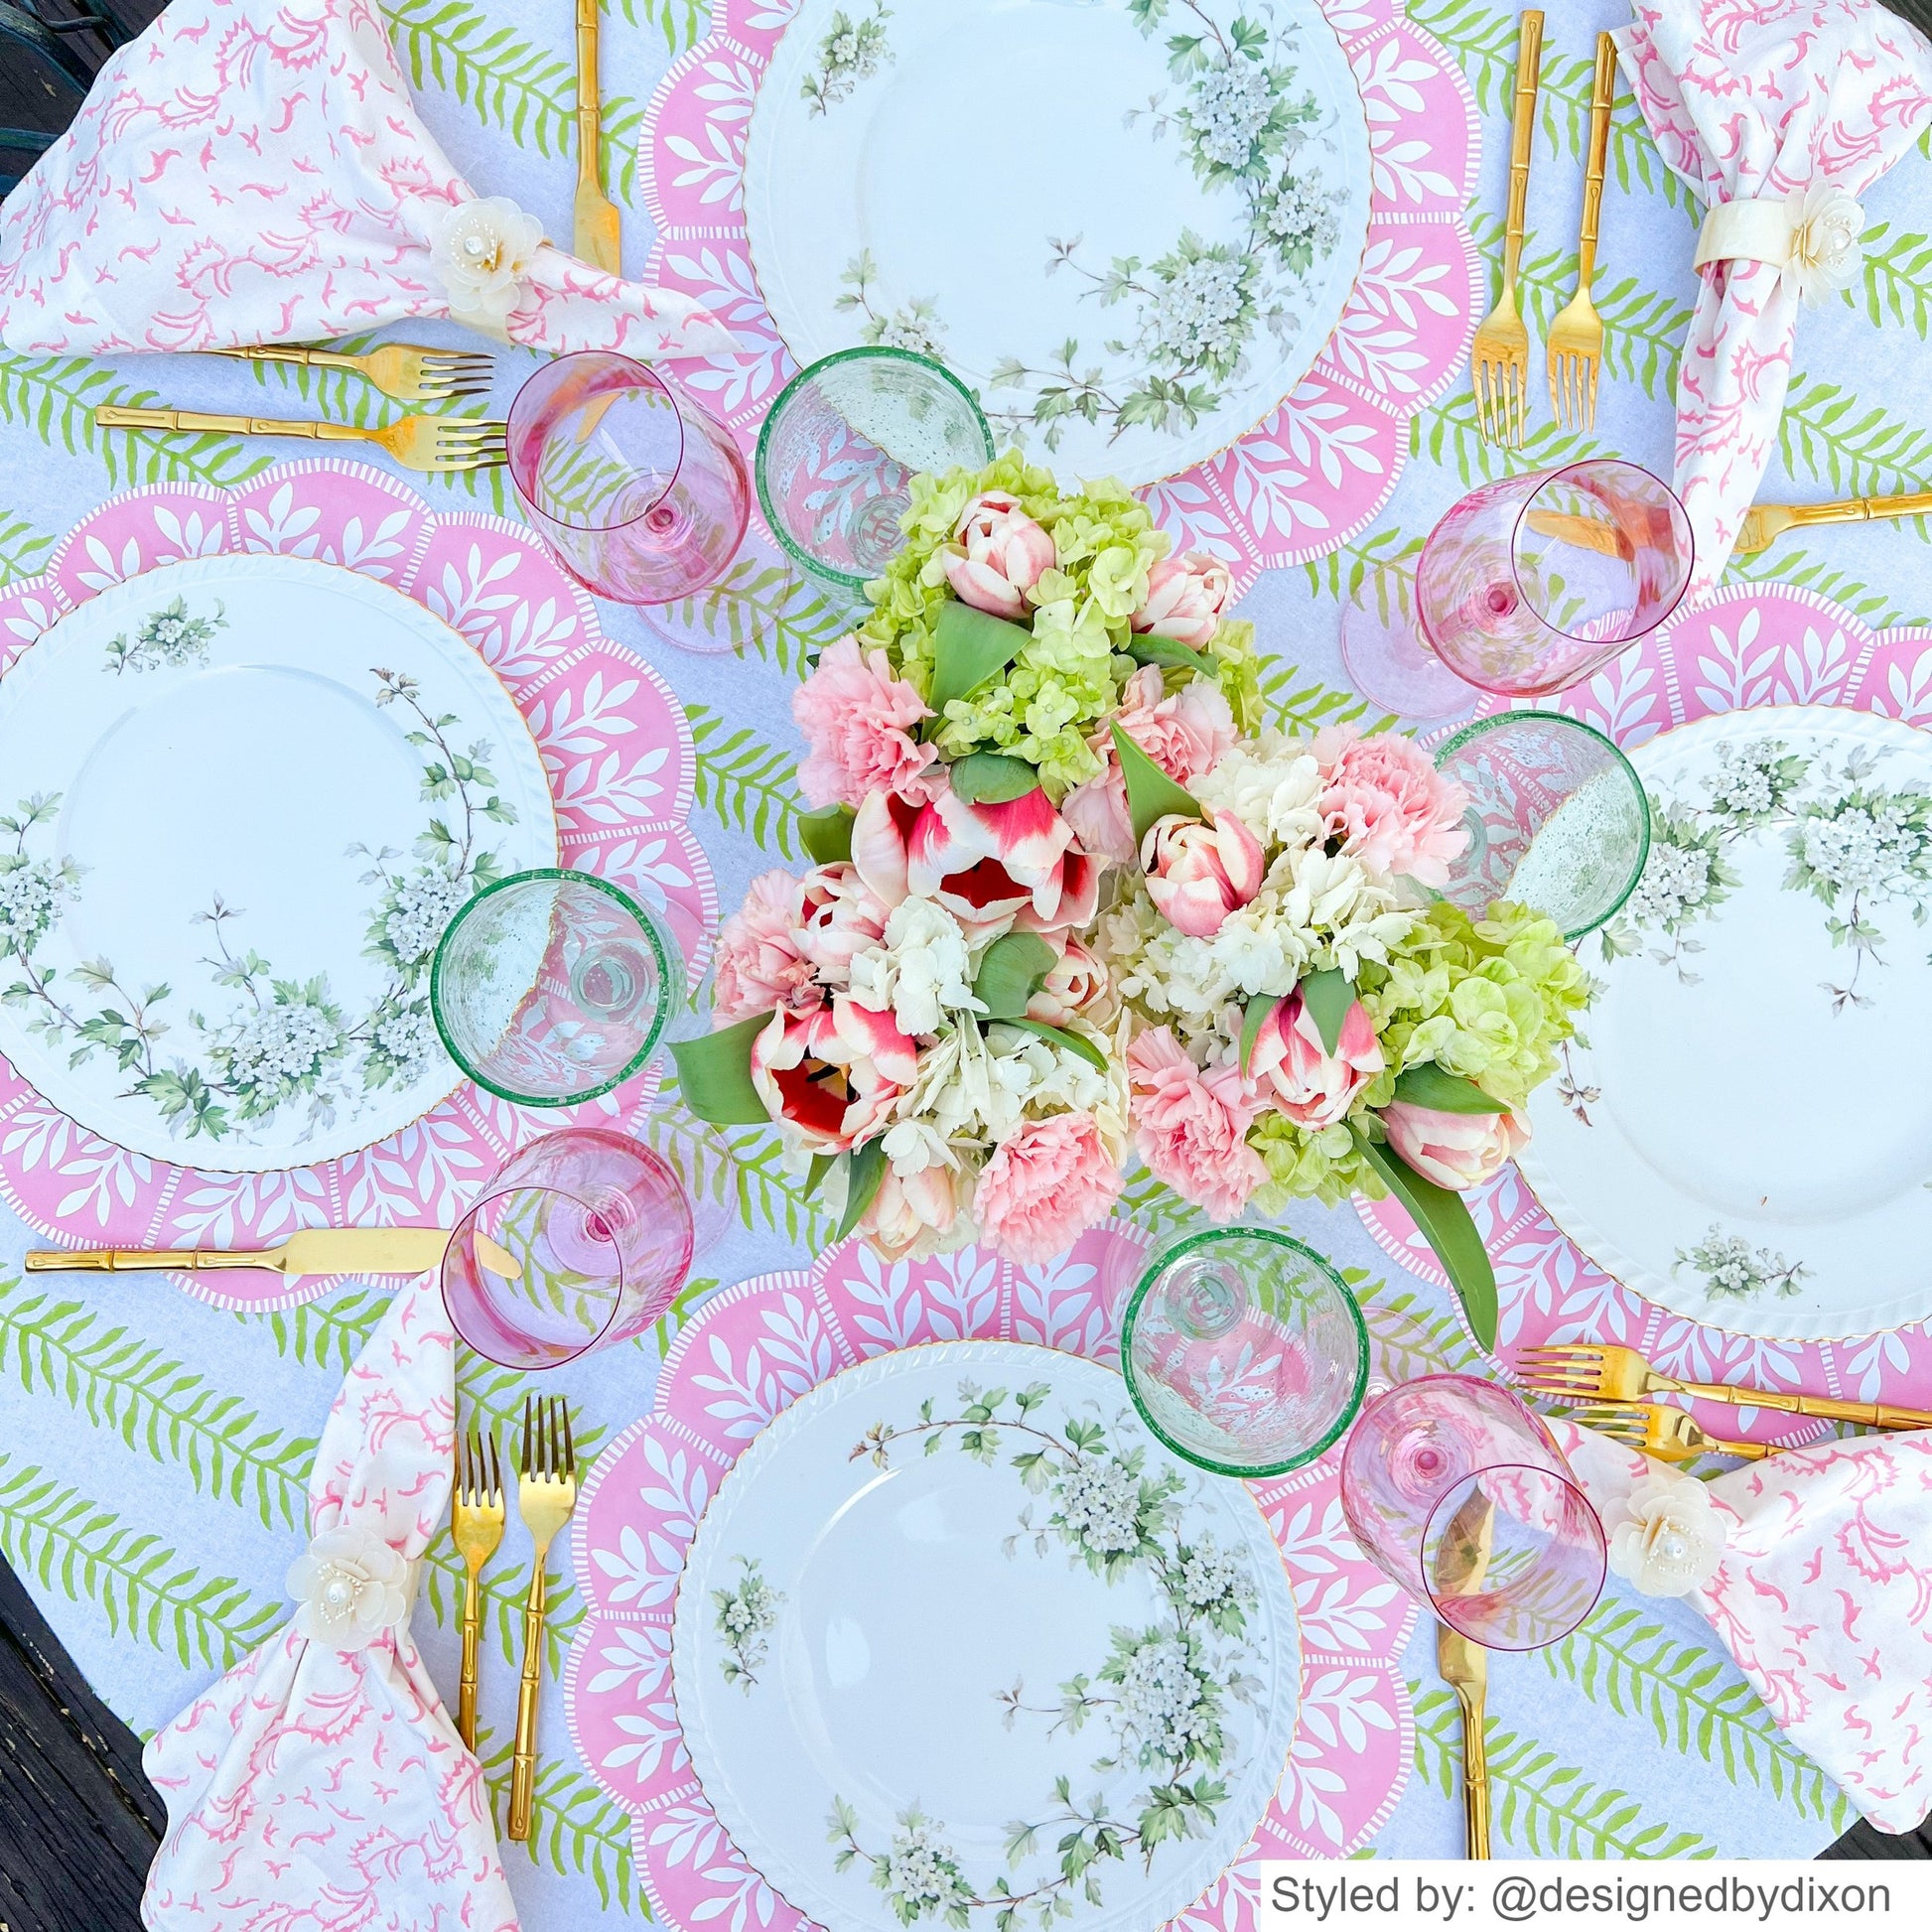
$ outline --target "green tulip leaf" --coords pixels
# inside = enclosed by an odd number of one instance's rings
[[[965,697],[1012,662],[1031,637],[1029,629],[951,598],[942,605],[933,628],[933,672],[927,703],[934,714],[942,719],[948,702]]]
[[[1355,998],[1354,986],[1342,972],[1331,968],[1309,974],[1300,983],[1299,989],[1305,1005],[1315,1025],[1325,1052],[1332,1055],[1337,1051],[1342,1028]]]
[[[955,760],[946,769],[953,793],[967,802],[1004,803],[1026,796],[1038,787],[1037,767],[1024,759],[996,753],[975,752]]]
[[[1033,1034],[1043,1039],[1072,1051],[1099,1071],[1106,1072],[1109,1063],[1104,1052],[1092,1042],[1063,1029],[1025,1018],[1012,1018],[998,1022]]]
[[[1371,1141],[1356,1129],[1361,1150],[1431,1245],[1461,1302],[1472,1334],[1484,1351],[1494,1351],[1498,1317],[1497,1290],[1492,1265],[1461,1195],[1420,1176],[1386,1145]]]
[[[1176,639],[1137,634],[1132,637],[1126,651],[1137,663],[1165,668],[1186,668],[1207,679],[1218,679],[1219,662],[1211,652],[1203,652]]]
[[[1248,1072],[1252,1053],[1260,1031],[1284,996],[1278,995],[1259,995],[1249,1000],[1246,1005],[1237,1063],[1244,1075]]]
[[[1494,1116],[1505,1113],[1508,1109],[1488,1095],[1474,1081],[1450,1073],[1433,1061],[1421,1063],[1402,1072],[1396,1080],[1394,1094],[1395,1101],[1448,1113]]]
[[[821,1155],[812,1156],[803,1188],[804,1198],[811,1199],[817,1194],[826,1174],[836,1163],[837,1156]]]
[[[882,1136],[852,1150],[847,1157],[847,1193],[846,1204],[834,1238],[835,1242],[849,1236],[876,1196],[882,1181],[886,1165]]]
[[[1150,828],[1165,816],[1180,816],[1200,820],[1204,815],[1201,806],[1140,748],[1116,722],[1110,728],[1121,766],[1136,843],[1144,841]]]
[[[695,1116],[713,1125],[763,1124],[770,1116],[750,1077],[752,1042],[770,1021],[770,1014],[759,1014],[725,1029],[671,1043],[671,1053],[677,1067],[681,1095]]]
[[[800,840],[808,856],[818,865],[828,865],[850,860],[855,813],[849,806],[835,805],[798,814],[797,824]]]
[[[986,1007],[986,1020],[1010,1022],[1024,1018],[1029,1003],[1057,960],[1054,949],[1036,934],[1015,931],[996,939],[984,953],[973,987],[974,996]]]

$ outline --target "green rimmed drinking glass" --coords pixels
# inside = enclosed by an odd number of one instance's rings
[[[1277,1475],[1311,1462],[1339,1439],[1362,1401],[1370,1365],[1366,1324],[1351,1293],[1331,1264],[1302,1242],[1271,1228],[1243,1225],[1205,1230],[1171,1246],[1154,1260],[1131,1295],[1123,1322],[1120,1359],[1130,1394],[1144,1422],[1169,1449],[1201,1468],[1243,1478]]]
[[[540,868],[501,879],[468,901],[449,924],[433,958],[430,987],[431,1010],[445,1046],[466,1074],[496,1097],[531,1106],[565,1106],[602,1096],[643,1068],[662,1037],[680,998],[684,974],[680,949],[662,922],[619,888],[588,873]]]
[[[909,483],[913,474],[986,467],[996,456],[992,433],[973,393],[940,363],[907,349],[864,345],[837,352],[804,367],[778,394],[760,430],[754,467],[759,501],[766,522],[791,560],[815,581],[858,602],[904,542],[899,520],[910,504]]]
[[[1651,813],[1642,782],[1624,754],[1602,733],[1563,714],[1523,709],[1477,721],[1453,734],[1436,753],[1437,769],[1465,787],[1470,801],[1463,820],[1470,839],[1442,896],[1478,917],[1495,898],[1520,902],[1549,915],[1572,943],[1613,916],[1636,887],[1647,861],[1651,836]]]

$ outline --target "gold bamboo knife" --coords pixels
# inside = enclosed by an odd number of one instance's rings
[[[619,209],[602,189],[600,169],[601,131],[599,0],[577,0],[578,180],[574,210],[574,251],[578,257],[612,274],[621,274],[621,219]]]
[[[1461,1709],[1463,1743],[1463,1782],[1467,1859],[1487,1861],[1490,1857],[1490,1825],[1485,1733],[1486,1650],[1473,1640],[1441,1621],[1438,1632],[1439,1674],[1455,1690]],[[1437,1572],[1445,1593],[1467,1596],[1480,1590],[1493,1548],[1494,1504],[1477,1488],[1461,1506],[1445,1534]]]
[[[262,1269],[289,1276],[373,1275],[415,1275],[440,1266],[452,1235],[447,1229],[365,1228],[302,1230],[274,1248],[262,1251],[102,1249],[29,1251],[24,1260],[28,1272],[120,1272],[162,1269],[200,1272],[230,1269]],[[523,1270],[517,1259],[488,1237],[478,1233],[474,1238],[479,1257],[487,1269],[510,1280],[519,1279]]]
[[[1862,497],[1808,505],[1755,504],[1747,511],[1733,552],[1738,556],[1757,555],[1789,529],[1852,522],[1900,519],[1932,513],[1932,490],[1883,497]]]

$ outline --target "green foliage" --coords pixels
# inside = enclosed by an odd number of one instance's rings
[[[327,1299],[272,1312],[266,1319],[278,1353],[308,1366],[345,1373],[374,1331],[394,1293],[359,1286],[343,1289]],[[234,1318],[251,1332],[258,1332],[261,1316],[238,1311]]]
[[[1506,476],[1616,454],[1589,436],[1559,428],[1550,418],[1541,370],[1531,370],[1530,413],[1521,447],[1504,448],[1491,444],[1481,433],[1472,392],[1465,386],[1411,418],[1411,454],[1425,454],[1440,467],[1452,465],[1465,488]]]
[[[26,1390],[57,1393],[94,1424],[114,1430],[130,1448],[187,1467],[196,1492],[222,1496],[239,1507],[251,1503],[264,1527],[300,1528],[306,1520],[307,1480],[317,1446],[313,1438],[291,1438],[268,1425],[236,1395],[226,1394],[122,1326],[104,1327],[101,1318],[76,1301],[57,1302],[47,1295],[23,1295],[18,1281],[0,1284],[0,1372],[12,1367]]]
[[[1732,1784],[1749,1783],[1788,1802],[1801,1816],[1823,1820],[1840,1832],[1852,1822],[1852,1807],[1811,1759],[1787,1740],[1755,1694],[1716,1651],[1677,1642],[1639,1607],[1606,1598],[1571,1636],[1539,1653],[1552,1675],[1574,1682],[1591,1701],[1606,1704],[1618,1715],[1647,1719],[1660,1742],[1722,1768]]]
[[[1374,1373],[1395,1384],[1439,1372],[1482,1373],[1482,1360],[1471,1346],[1462,1326],[1453,1316],[1440,1311],[1431,1299],[1407,1288],[1392,1290],[1385,1281],[1372,1278],[1360,1268],[1344,1268],[1341,1272],[1361,1310],[1369,1333]]]
[[[283,1619],[283,1605],[254,1603],[242,1584],[228,1577],[207,1578],[181,1561],[161,1536],[137,1531],[79,1490],[38,1468],[0,1453],[0,1548],[13,1567],[71,1599],[90,1599],[104,1611],[112,1634],[126,1631],[175,1658],[182,1668],[226,1668],[270,1634]]]
[[[1551,1751],[1530,1739],[1499,1729],[1492,1720],[1485,1727],[1494,1824],[1500,1837],[1538,1856],[1577,1859],[1710,1859],[1717,1855],[1716,1845],[1695,1832],[1674,1831],[1666,1821],[1645,1822],[1641,1801],[1618,1789],[1596,1787],[1581,1770],[1563,1765]],[[1428,1690],[1411,1682],[1416,1725],[1417,1771],[1449,1797],[1460,1782],[1461,1725],[1458,1699],[1446,1687]]]
[[[0,349],[0,420],[29,426],[49,445],[57,444],[70,455],[92,454],[102,462],[113,484],[142,484],[189,480],[223,488],[236,487],[276,460],[235,436],[97,428],[93,412],[101,405],[156,407],[161,399],[150,389],[124,387],[116,369],[90,358],[19,355]]]
[[[601,1905],[650,1916],[633,1871],[629,1815],[566,1756],[538,1757],[528,1849],[532,1861],[540,1858],[561,1875],[588,1876],[596,1886]],[[513,1742],[480,1728],[477,1749],[491,1796],[492,1816],[507,1815]]]
[[[620,17],[633,26],[654,26],[662,33],[667,53],[674,55],[682,52],[696,42],[708,19],[708,9],[704,0],[600,0],[601,11],[608,16]]]
[[[1364,731],[1380,730],[1396,722],[1391,716],[1375,717],[1368,703],[1350,690],[1330,688],[1317,682],[1301,682],[1305,675],[1299,666],[1285,659],[1269,664],[1261,679],[1260,688],[1269,724],[1291,734],[1311,733],[1328,725],[1362,723]]]
[[[382,426],[406,413],[405,406],[391,401],[363,377],[352,371],[277,361],[251,360],[245,363],[258,385],[292,392],[317,416],[355,427]],[[360,334],[332,341],[324,346],[345,353],[360,353],[375,345],[381,338],[373,334]]]
[[[392,40],[417,90],[431,84],[451,92],[483,120],[508,134],[516,147],[546,156],[570,154],[574,138],[575,76],[573,63],[524,41],[508,27],[491,27],[488,13],[469,0],[386,0],[384,7]]]
[[[1922,233],[1892,233],[1890,223],[1881,221],[1868,228],[1862,239],[1864,252],[1861,283],[1843,292],[1843,300],[1850,306],[1863,309],[1872,325],[1882,327],[1887,320],[1911,328],[1922,341],[1926,337],[1932,314],[1932,238]]]
[[[1924,621],[1896,611],[1887,595],[1850,578],[1802,550],[1795,535],[1752,558],[1732,557],[1725,576],[1725,585],[1782,583],[1814,592],[1840,604],[1876,628]]]
[[[818,651],[850,628],[846,615],[789,569],[747,549],[719,582],[698,594],[665,607],[667,621],[729,644],[741,657],[751,652],[801,678],[813,667]]]
[[[1844,496],[1899,493],[1916,489],[1932,467],[1932,432],[1886,414],[1881,407],[1864,407],[1854,393],[1842,385],[1795,373],[1790,383],[1778,438],[1779,455],[1790,474],[1829,481],[1834,491]]]
[[[0,515],[0,586],[21,577],[34,576],[42,569],[53,546],[53,539],[36,531],[24,519]]]
[[[705,705],[693,703],[686,707],[695,756],[695,787],[698,800],[725,825],[752,836],[761,847],[773,848],[788,861],[800,857],[803,850],[797,821],[804,808],[793,781],[798,759],[794,748],[774,746],[748,727],[731,730],[722,714]]]

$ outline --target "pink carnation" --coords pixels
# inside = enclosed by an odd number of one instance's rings
[[[885,651],[863,652],[856,637],[848,636],[827,647],[810,677],[793,695],[793,715],[810,748],[798,770],[799,787],[813,807],[841,804],[857,808],[871,792],[897,793],[920,804],[933,794],[927,771],[938,759],[934,747],[919,744],[908,729],[932,714],[911,684],[894,675]]]
[[[1103,1143],[1092,1113],[1072,1112],[1029,1122],[997,1148],[983,1170],[975,1192],[974,1211],[983,1239],[1008,1258],[1023,1264],[1040,1264],[1060,1255],[1110,1211],[1122,1187],[1122,1175]]]
[[[1258,1105],[1245,1091],[1239,1068],[1229,1065],[1203,1075],[1166,1026],[1140,1035],[1128,1048],[1128,1064],[1137,1152],[1152,1174],[1186,1199],[1220,1219],[1234,1218],[1266,1176],[1265,1165],[1245,1139]]]
[[[1462,820],[1469,800],[1462,786],[1440,775],[1423,750],[1407,738],[1388,733],[1361,738],[1347,727],[1331,727],[1317,734],[1311,749],[1322,769],[1324,788],[1317,803],[1329,835],[1370,870],[1392,876],[1407,875],[1426,887],[1441,889],[1449,884],[1450,862],[1460,856],[1468,838]]]
[[[800,948],[804,882],[776,869],[752,881],[741,909],[724,921],[717,941],[713,998],[713,1025],[720,1027],[779,1008],[798,1014],[810,1013],[824,1003],[813,965]]]
[[[1229,703],[1217,684],[1196,677],[1173,694],[1167,693],[1161,668],[1152,665],[1139,668],[1123,687],[1118,721],[1123,730],[1166,773],[1183,787],[1212,768],[1237,740]],[[1122,864],[1132,860],[1135,850],[1124,785],[1110,732],[1103,728],[1089,742],[1106,762],[1104,771],[1068,792],[1061,811],[1088,854]]]

